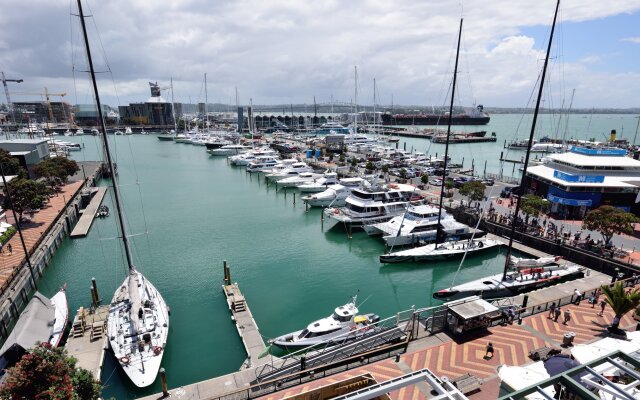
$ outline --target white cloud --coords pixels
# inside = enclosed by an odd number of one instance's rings
[[[293,0],[251,0],[229,1],[185,0],[162,2],[143,0],[90,0],[83,8],[95,18],[87,20],[98,71],[107,69],[93,25],[95,20],[115,80],[121,103],[147,99],[149,80],[167,83],[173,76],[177,101],[203,101],[202,76],[207,71],[210,101],[229,102],[234,96],[234,87],[238,87],[242,103],[252,96],[254,103],[311,103],[314,95],[319,102],[328,102],[330,98],[348,102],[353,96],[353,66],[358,65],[360,80],[360,102],[372,103],[372,79],[377,77],[379,102],[389,103],[393,93],[395,104],[442,104],[451,75],[461,7],[457,1],[372,0],[304,2]],[[468,83],[460,86],[459,103],[469,105],[474,101],[496,106],[522,106],[527,100],[538,75],[546,43],[540,43],[520,32],[525,27],[550,24],[555,4],[554,0],[528,1],[495,0],[488,2],[468,2],[464,7],[463,53],[460,69]],[[19,4],[6,0],[0,0],[0,37],[5,48],[0,54],[0,70],[26,79],[20,90],[29,90],[46,85],[50,90],[74,92],[71,68],[71,42],[74,47],[76,69],[85,70],[77,19],[69,17],[69,3],[61,1],[25,0]],[[605,4],[600,0],[568,0],[563,2],[560,20],[577,22],[637,11],[640,7],[636,0],[622,0]],[[581,99],[584,107],[631,105],[640,103],[640,82],[636,80],[622,87],[629,96],[612,96],[611,103],[601,95]],[[614,88],[619,75],[592,72],[587,67],[598,55],[591,55],[572,66],[577,71],[565,80],[591,79]],[[107,76],[101,75],[101,86],[105,102],[116,105],[115,91]],[[84,75],[77,83],[79,102],[91,101]]]
[[[636,43],[640,43],[640,37],[627,37],[629,38],[624,38],[620,40],[622,41]]]

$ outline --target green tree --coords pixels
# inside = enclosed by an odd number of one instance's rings
[[[389,166],[390,165],[384,164],[382,167],[382,172],[386,174],[388,173],[390,169]]]
[[[609,305],[615,314],[615,317],[609,330],[613,332],[620,332],[619,326],[621,318],[628,312],[633,310],[640,305],[640,289],[636,288],[626,293],[623,282],[619,281],[612,288],[608,285],[603,285],[601,288],[605,298],[605,300]]]
[[[20,178],[27,178],[27,173],[25,169],[21,165],[19,161],[11,156],[10,153],[3,149],[0,149],[0,171],[5,175],[16,175]]]
[[[634,214],[626,212],[621,209],[612,206],[604,205],[587,213],[583,221],[582,229],[585,229],[599,232],[603,237],[605,245],[609,243],[614,234],[633,234],[633,224],[639,222],[638,218]]]
[[[549,206],[549,202],[542,198],[538,196],[534,195],[526,195],[521,200],[521,211],[527,215],[538,217],[542,213],[547,210]]]
[[[443,182],[445,182],[446,193],[447,192],[445,197],[452,197],[453,193],[452,195],[451,191],[454,187],[454,184],[452,179],[447,179]],[[445,179],[444,175],[443,178],[444,179]]]
[[[354,169],[357,166],[358,162],[357,158],[353,157],[350,162],[351,165]]]
[[[399,177],[404,180],[407,179],[407,170],[405,168],[401,168],[399,171]]]
[[[29,212],[41,208],[47,203],[50,190],[44,183],[22,178],[17,178],[8,183],[10,195],[5,196],[3,208],[8,209],[12,209],[18,214],[18,218],[21,219],[24,212]]]
[[[76,367],[76,359],[69,357],[63,348],[53,348],[47,343],[40,343],[29,353],[25,354],[19,362],[8,371],[8,377],[0,392],[0,399],[16,399],[20,400],[34,399],[51,400],[55,399],[76,400],[94,400],[99,398],[102,388],[100,384],[94,380],[90,372]]]
[[[367,170],[371,171],[375,169],[375,167],[372,161],[367,161],[365,168]]]
[[[462,195],[467,197],[469,202],[474,201],[479,201],[483,199],[486,187],[482,182],[478,181],[467,181],[460,187],[459,192]]]
[[[344,163],[346,159],[344,154],[340,154],[339,159],[340,162],[343,163]]]
[[[421,176],[421,182],[423,185],[427,185],[429,181],[429,175],[427,173],[423,173]]]
[[[75,161],[64,157],[54,157],[42,161],[34,167],[34,171],[37,176],[46,178],[51,186],[55,185],[57,180],[63,183],[67,182],[69,176],[73,175],[79,171],[79,166]]]

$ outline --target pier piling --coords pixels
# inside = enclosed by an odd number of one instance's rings
[[[165,397],[169,397],[170,394],[169,393],[166,378],[166,373],[164,368],[160,368],[159,373],[160,371],[161,382],[162,384],[163,398]]]
[[[296,194],[294,191],[293,196],[293,205],[295,208],[296,202]]]
[[[92,285],[93,291],[95,295],[96,301],[98,304],[101,303],[101,298],[100,298],[95,277],[92,277]]]
[[[98,305],[98,303],[95,291],[94,290],[93,286],[90,286],[91,299],[92,301],[92,305],[95,309]]]
[[[229,268],[226,260],[223,260],[223,269],[224,279],[225,285],[230,285],[231,283],[230,270]]]

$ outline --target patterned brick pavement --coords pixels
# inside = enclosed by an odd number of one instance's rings
[[[44,232],[46,232],[56,219],[60,212],[65,206],[65,201],[70,201],[83,184],[83,181],[76,181],[63,186],[61,191],[57,196],[51,197],[47,205],[33,216],[30,222],[21,225],[26,246],[29,252],[32,252]],[[17,273],[17,269],[25,261],[25,255],[17,232],[8,242],[3,245],[0,255],[0,287],[3,291],[10,282],[12,277]],[[8,223],[15,225],[15,220],[11,211],[6,209],[6,218]],[[12,248],[12,253],[7,252],[9,243]]]
[[[494,399],[498,397],[500,381],[497,377],[497,367],[503,364],[512,365],[524,365],[532,362],[528,356],[530,351],[544,346],[561,347],[563,336],[567,331],[576,333],[574,343],[579,344],[592,342],[606,336],[605,328],[615,316],[608,305],[602,317],[597,314],[601,311],[598,305],[594,308],[584,299],[579,305],[561,306],[571,310],[572,319],[564,326],[562,316],[555,322],[548,318],[548,313],[542,313],[523,319],[522,325],[515,324],[493,327],[466,337],[422,349],[403,355],[400,362],[396,363],[392,360],[386,360],[275,393],[265,398],[271,400],[280,399],[322,386],[369,372],[379,383],[409,372],[427,368],[440,377],[445,376],[452,378],[468,373],[485,380],[481,390],[468,396],[473,400]],[[391,398],[395,400],[413,400],[426,398],[424,388],[415,385],[390,393]],[[621,327],[631,331],[637,325],[630,313],[621,320]],[[487,342],[492,342],[495,351],[494,358],[484,359]]]

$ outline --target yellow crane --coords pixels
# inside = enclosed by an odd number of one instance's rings
[[[45,87],[43,93],[31,92],[14,92],[13,95],[17,95],[32,96],[34,95],[43,96],[46,100],[50,121],[51,125],[55,123],[55,120],[52,107],[51,105],[50,96],[64,97],[68,93],[49,93],[48,89]]]

